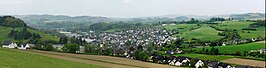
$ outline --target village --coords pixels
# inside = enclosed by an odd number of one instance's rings
[[[158,47],[165,46],[168,44],[170,44],[179,39],[182,39],[182,37],[176,37],[172,36],[174,32],[167,31],[162,29],[154,28],[142,28],[140,29],[133,29],[119,32],[111,33],[96,33],[92,32],[85,35],[84,36],[76,34],[71,34],[70,32],[66,32],[68,37],[80,37],[85,41],[90,44],[94,46],[99,46],[99,48],[105,48],[103,47],[111,48],[113,49],[112,56],[117,56],[125,58],[134,59],[135,59],[134,52],[134,50],[139,49],[146,51],[148,51],[147,50],[149,46],[153,46]],[[230,65],[230,64],[217,61],[203,60],[181,56],[175,57],[177,56],[168,56],[154,55],[156,54],[152,53],[157,51],[156,47],[155,49],[148,53],[150,59],[146,60],[143,61],[148,62],[163,64],[171,65],[172,66],[191,67],[202,68],[200,67],[217,68],[249,68],[253,66],[241,66],[243,65],[234,66]],[[11,41],[6,41],[0,45],[5,48],[9,48],[26,50],[27,49],[33,49],[35,46],[35,44],[23,44],[19,45]],[[165,51],[165,53],[170,55],[183,53],[181,52],[184,52],[178,48],[174,50],[176,51]],[[64,46],[64,44],[53,44],[52,47],[60,52]],[[80,49],[74,53],[82,53],[86,52],[86,47],[81,45],[80,44],[79,48]],[[265,49],[260,49],[262,50],[251,50],[251,52],[258,52],[265,53]],[[257,41],[262,39],[256,39],[252,38],[251,41]],[[225,42],[220,46],[226,46]],[[246,42],[242,42],[240,43],[244,43]]]

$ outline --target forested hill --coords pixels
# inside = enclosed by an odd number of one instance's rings
[[[36,43],[38,41],[42,41],[51,40],[56,41],[59,40],[55,37],[49,34],[45,34],[45,33],[35,29],[31,27],[26,25],[23,20],[22,20],[18,18],[16,18],[12,16],[0,16],[0,45],[1,43],[1,42],[6,41],[21,41],[27,43]]]
[[[0,16],[0,24],[1,26],[12,27],[26,27],[26,25],[23,20],[16,18],[12,16]]]

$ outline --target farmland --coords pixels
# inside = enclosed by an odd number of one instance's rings
[[[180,24],[176,25],[171,25],[163,27],[166,28],[168,30],[175,30],[179,31],[179,34],[176,34],[176,36],[184,37],[185,39],[185,41],[191,41],[192,38],[197,39],[204,41],[208,41],[219,40],[219,39],[223,37],[222,36],[218,36],[218,31],[210,27],[208,26],[210,25],[204,24],[203,24],[199,26],[196,24]],[[213,38],[208,38],[211,37]]]
[[[225,54],[232,54],[237,52],[238,51],[242,53],[245,51],[254,50],[258,50],[264,48],[265,48],[265,43],[266,42],[262,43],[254,42],[256,43],[252,43],[244,44],[236,45],[222,46],[217,46],[214,48],[218,48],[220,53]],[[200,51],[203,49],[201,48],[196,48],[193,50]],[[205,48],[210,50],[212,48],[210,47]]]
[[[256,30],[255,31],[247,30],[243,30],[241,29],[246,28],[250,25],[248,24],[251,24],[255,22],[250,22],[236,21],[228,21],[224,22],[220,23],[222,24],[215,25],[213,26],[219,29],[223,29],[221,30],[228,29],[236,29],[240,35],[242,39],[243,38],[253,38],[261,36],[261,37],[265,37],[265,27],[260,27],[256,28]]]
[[[0,63],[0,67],[3,68],[105,68],[101,66],[99,66],[88,64],[80,63],[68,61],[54,58],[50,58],[45,56],[37,55],[28,53],[20,52],[10,49],[0,48],[0,54],[1,52],[0,57],[1,57],[0,60],[1,60]]]

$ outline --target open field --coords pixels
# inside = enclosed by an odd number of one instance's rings
[[[105,56],[95,55],[88,55],[76,54],[62,53],[54,52],[42,51],[34,50],[30,50],[28,51],[23,51],[26,52],[36,54],[42,55],[50,57],[62,59],[67,60],[78,62],[92,64],[101,66],[117,68],[148,68],[146,67],[153,68],[173,68],[173,66],[163,65],[159,64],[151,63],[135,60],[122,58],[116,57]]]
[[[234,58],[230,59],[229,59],[221,61],[222,62],[234,64],[245,65],[253,66],[264,67],[265,68],[265,61],[259,61],[246,59]]]
[[[243,30],[241,29],[246,28],[250,25],[249,24],[255,23],[253,22],[244,22],[240,21],[242,22],[236,21],[227,21],[223,22],[221,24],[217,25],[212,25],[218,28],[219,29],[236,29],[240,35],[242,39],[243,38],[253,38],[261,36],[261,37],[265,37],[265,27],[261,27],[255,28],[258,30],[254,31],[248,30]]]
[[[182,33],[184,32],[191,31],[189,29],[201,27],[196,25],[198,24],[178,24],[176,25],[167,25],[163,27],[167,30],[177,30]]]
[[[8,35],[12,29],[13,28],[5,27],[0,26],[0,42],[7,40],[11,40],[11,38],[8,38]]]
[[[192,58],[201,59],[202,60],[206,60],[219,61],[228,59],[233,58],[235,58],[233,56],[221,55],[212,55],[198,54],[177,54],[174,56],[186,56]]]
[[[265,42],[263,43],[264,42],[257,43],[259,42],[255,42],[253,43],[244,44],[236,45],[222,46],[217,46],[214,48],[218,48],[220,53],[225,54],[232,54],[237,52],[238,51],[242,53],[245,51],[254,50],[258,50],[264,48],[265,48]],[[200,51],[203,49],[201,48],[196,48],[193,50]],[[210,47],[206,47],[208,48],[204,48],[209,50],[212,48]]]
[[[59,59],[53,58],[48,57],[34,54],[27,53],[21,52],[19,52],[13,49],[0,48],[0,67],[3,68],[105,68],[101,66],[99,66],[88,64],[81,63],[77,62],[73,62]]]
[[[223,37],[221,36],[220,35],[219,37],[218,32],[220,32],[208,26],[210,25],[207,24],[201,24],[201,26],[197,26],[197,24],[179,24],[175,25],[168,25],[163,27],[166,28],[168,30],[175,30],[180,31],[178,32],[180,33],[175,36],[180,36],[185,38],[185,41],[191,41],[192,38],[199,39],[205,41],[209,41],[218,40]],[[195,30],[190,30],[193,29]],[[195,29],[196,28],[198,29]],[[211,37],[213,38],[210,38]]]
[[[184,37],[186,41],[191,40],[193,38],[199,39],[203,41],[209,41],[218,40],[222,38],[223,38],[223,36],[219,36],[218,33],[218,31],[206,25],[201,26],[200,28],[187,32],[180,34],[178,34],[179,36]]]

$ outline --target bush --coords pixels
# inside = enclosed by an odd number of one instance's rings
[[[64,45],[62,49],[64,53],[65,52],[72,53],[76,53],[76,51],[79,51],[79,45],[73,44],[67,44],[65,45]]]

